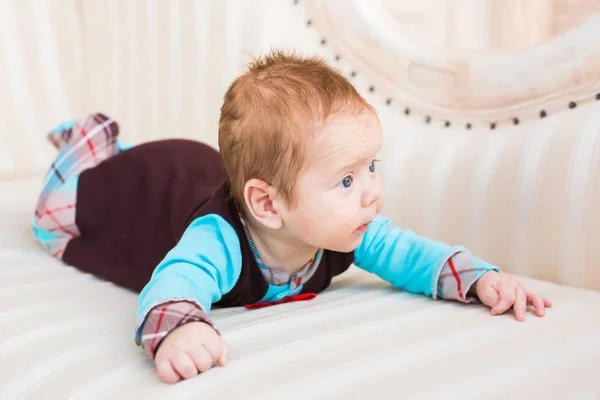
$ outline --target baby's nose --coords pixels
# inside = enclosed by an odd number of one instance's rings
[[[366,208],[377,202],[382,196],[383,190],[381,183],[378,180],[365,191],[362,198],[362,206]]]

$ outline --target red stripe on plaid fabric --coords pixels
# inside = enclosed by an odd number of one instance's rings
[[[469,268],[465,269],[462,269],[458,271],[457,272],[458,276],[463,275],[468,273],[477,272],[478,270],[474,268]],[[451,273],[445,273],[440,275],[440,280],[443,279],[453,276],[454,275],[450,272]]]
[[[58,257],[64,252],[64,248],[62,248],[60,249],[51,255],[54,257]]]
[[[62,223],[48,210],[44,213],[50,217],[56,225],[58,230],[60,230],[65,233],[72,236],[72,237],[76,237],[78,235],[77,234],[72,232],[62,225]]]
[[[52,219],[55,224],[57,229],[73,237],[79,236],[76,233],[72,232],[62,225],[60,221],[53,215],[53,212],[62,210],[67,209],[75,208],[76,204],[69,204],[69,205],[61,207],[52,210],[46,209],[43,213],[39,213],[36,209],[35,213],[39,223],[39,219],[44,215],[48,215],[47,216]]]
[[[159,332],[161,324],[167,309],[167,307],[166,306],[161,309],[161,312],[159,316],[156,328],[154,333],[155,335]],[[155,352],[155,346],[156,336],[152,339],[151,346],[151,353],[154,354]]]
[[[91,153],[94,160],[94,166],[97,162],[97,159],[93,143],[87,137],[87,133],[85,129],[81,125],[77,124],[77,126],[79,129],[82,136],[86,139],[86,143]]]
[[[465,300],[464,294],[462,292],[462,283],[460,278],[455,268],[452,258],[448,258],[448,264],[451,271],[456,281],[458,294],[461,299]]]
[[[75,208],[76,205],[74,204],[70,204],[68,205],[52,209],[51,210],[47,209],[46,209],[44,213],[46,214],[53,213],[70,209]]]

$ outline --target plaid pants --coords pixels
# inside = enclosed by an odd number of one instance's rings
[[[84,171],[95,166],[129,147],[118,141],[119,128],[117,123],[103,114],[95,113],[83,119],[64,122],[52,129],[48,135],[48,139],[59,151],[58,156],[52,164],[45,176],[40,194],[32,220],[34,234],[47,252],[60,259],[69,240],[80,235],[75,220],[78,176]]]

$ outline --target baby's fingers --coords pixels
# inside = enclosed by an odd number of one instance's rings
[[[500,300],[492,307],[491,311],[492,315],[498,315],[502,314],[508,310],[514,303],[516,294],[514,289],[509,292],[503,292],[499,293]]]
[[[224,366],[227,360],[228,350],[228,346],[225,340],[219,337],[215,340],[211,340],[204,343],[204,347],[208,352],[210,354],[211,358],[216,364],[220,366]]]
[[[532,293],[528,293],[527,296],[529,302],[534,306],[536,313],[537,316],[542,317],[545,315],[545,311],[546,303],[542,297],[536,294]]]
[[[172,358],[172,364],[177,373],[184,379],[188,379],[198,375],[199,372],[195,362],[191,356],[187,353],[183,352],[179,352]]]
[[[227,363],[229,352],[229,347],[227,343],[225,341],[224,344],[224,348],[222,353],[220,357],[217,361],[217,363],[219,366],[223,366]]]
[[[214,362],[212,357],[208,350],[203,346],[195,350],[187,352],[190,357],[193,361],[198,371],[201,373],[205,372],[212,368]]]
[[[527,298],[524,291],[521,286],[517,286],[516,291],[516,297],[513,308],[516,318],[520,321],[524,321],[527,307]]]
[[[160,380],[164,382],[173,384],[179,382],[181,378],[179,374],[175,370],[172,364],[168,359],[164,359],[164,360],[156,362],[157,372]]]

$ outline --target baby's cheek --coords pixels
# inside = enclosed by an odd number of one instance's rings
[[[313,234],[317,234],[326,232],[332,225],[335,225],[336,216],[335,215],[336,211],[332,209],[328,209],[324,206],[313,212],[307,219],[307,229],[313,231]]]
[[[309,233],[314,225],[314,220],[310,214],[306,213],[300,219],[300,220],[298,224],[301,231],[305,233]]]
[[[380,213],[385,203],[385,192],[382,190],[380,197],[377,199],[376,203],[376,207],[377,213]]]
[[[311,208],[305,210],[301,215],[298,221],[298,225],[303,232],[309,232],[315,229],[320,226],[319,222],[322,217],[321,213],[319,209],[315,209]]]
[[[317,227],[322,231],[326,231],[330,229],[336,230],[348,220],[352,220],[352,215],[356,208],[356,206],[349,199],[337,196],[324,196],[320,197],[315,197],[315,201],[311,204],[310,219],[310,226]]]

